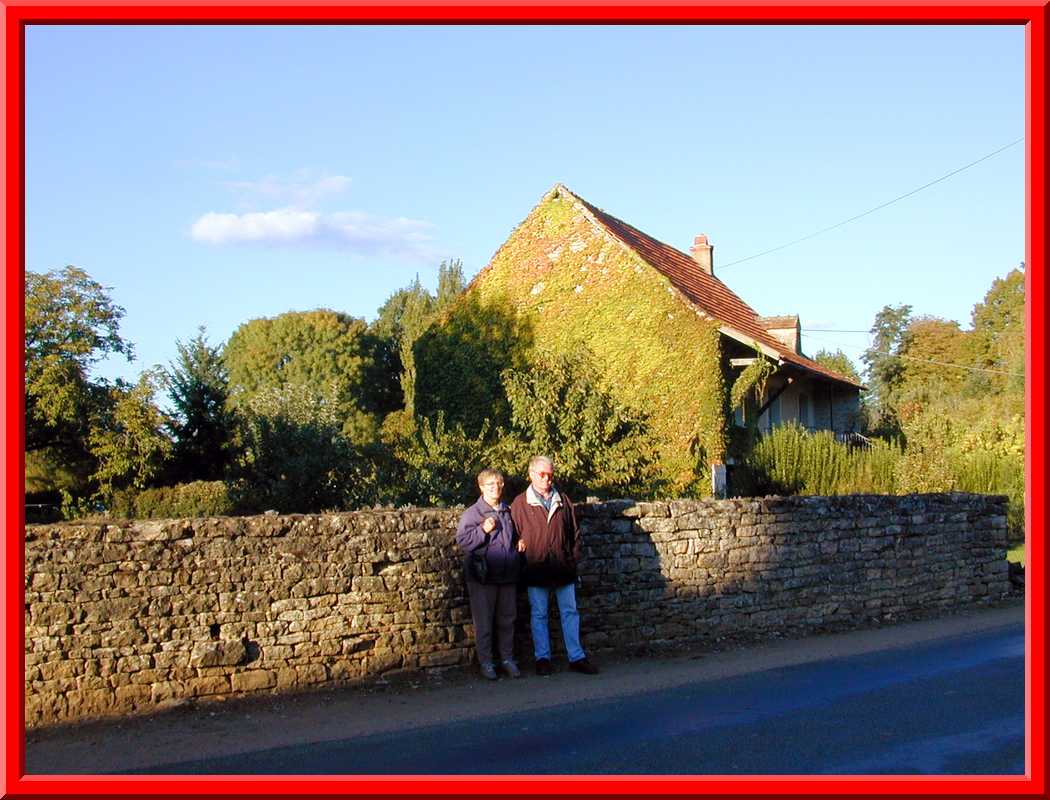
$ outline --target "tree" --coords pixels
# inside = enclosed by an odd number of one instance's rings
[[[475,435],[468,434],[461,424],[446,425],[443,412],[439,411],[433,421],[423,418],[416,420],[414,425],[395,439],[394,452],[400,467],[398,484],[402,490],[396,502],[410,504],[447,506],[470,501],[477,493],[476,475],[482,468],[505,467],[502,457],[493,454],[488,422],[484,421]]]
[[[493,428],[509,426],[510,410],[501,379],[503,369],[524,369],[527,365],[526,355],[533,345],[532,324],[528,318],[519,316],[506,300],[481,301],[475,293],[465,294],[425,329],[412,346],[412,357],[416,372],[414,382],[414,408],[417,416],[435,418],[438,411],[444,411],[446,423],[474,426],[484,419],[490,420]]]
[[[251,513],[272,509],[285,513],[303,513],[352,508],[371,503],[375,494],[375,480],[370,462],[343,433],[340,408],[339,387],[334,383],[316,390],[312,385],[290,384],[262,388],[244,400],[238,427],[238,455],[231,469],[233,500],[239,511]]]
[[[355,441],[365,442],[375,437],[380,417],[401,405],[396,375],[389,372],[389,343],[369,332],[364,321],[335,311],[322,309],[305,312],[288,312],[273,318],[256,319],[241,325],[232,335],[224,348],[223,357],[229,376],[229,403],[237,410],[249,407],[253,398],[261,392],[289,387],[305,388],[316,394],[334,390],[335,411],[343,431]]]
[[[959,329],[958,323],[929,316],[925,316],[911,321],[898,349],[898,356],[904,362],[895,387],[896,406],[900,417],[905,418],[927,408],[930,404],[945,398],[958,396],[968,379],[969,345],[967,335]]]
[[[162,371],[145,371],[133,387],[121,382],[111,390],[112,403],[92,420],[89,438],[90,450],[97,460],[98,466],[93,476],[99,487],[98,495],[105,503],[115,490],[121,488],[144,489],[159,475],[172,449],[172,444],[165,431],[168,421],[154,402],[154,396],[163,379]]]
[[[973,340],[973,353],[978,366],[995,372],[974,373],[974,383],[970,388],[970,394],[1004,393],[1023,398],[1025,365],[1025,267],[1023,263],[1003,278],[996,278],[982,301],[975,305],[972,314]]]
[[[442,262],[439,267],[438,286],[435,298],[435,313],[439,313],[450,305],[461,295],[466,286],[461,260],[456,260]]]
[[[167,389],[174,413],[171,427],[174,443],[170,476],[173,483],[196,480],[216,480],[222,477],[229,462],[233,417],[226,405],[228,396],[228,376],[220,348],[208,344],[205,327],[201,326],[196,336],[187,343],[176,341],[178,358],[170,364],[165,374]]]
[[[398,369],[404,411],[411,419],[415,414],[415,399],[416,367],[413,349],[416,341],[433,320],[459,297],[465,286],[461,261],[455,260],[450,262],[442,262],[439,268],[437,294],[433,295],[423,287],[417,275],[413,283],[391,295],[380,309],[376,320],[372,323],[371,330],[390,342],[399,359]]]
[[[822,349],[813,356],[813,360],[825,367],[858,383],[862,382],[859,372],[849,357],[840,349],[833,352]]]
[[[646,420],[642,415],[620,404],[600,383],[600,376],[592,354],[585,346],[579,345],[566,354],[545,354],[526,369],[508,369],[503,374],[503,383],[510,406],[513,431],[523,443],[518,449],[524,459],[531,453],[546,453],[556,459],[560,481],[572,491],[584,489],[609,496],[635,490],[647,490],[653,478],[656,453]]]
[[[896,393],[904,367],[903,361],[899,356],[900,349],[905,342],[912,306],[905,304],[894,306],[885,306],[877,314],[871,332],[873,339],[872,344],[861,357],[867,368],[871,415],[873,427],[882,433],[895,434],[901,432],[896,405],[897,400]]]
[[[30,452],[48,448],[57,448],[71,454],[84,453],[87,433],[87,420],[109,397],[107,383],[89,378],[90,367],[109,355],[121,355],[133,360],[133,346],[119,335],[119,325],[125,310],[114,303],[108,293],[111,289],[96,282],[84,271],[72,265],[42,275],[27,270],[25,302],[25,448]]]

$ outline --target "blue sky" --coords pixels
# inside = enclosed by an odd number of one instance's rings
[[[1024,135],[1024,32],[1022,26],[464,26],[36,26],[26,30],[26,268],[40,273],[74,263],[105,285],[127,313],[120,330],[137,347],[137,361],[103,364],[98,374],[135,379],[140,369],[173,359],[176,339],[189,340],[203,323],[216,344],[248,319],[325,306],[371,320],[384,299],[416,276],[433,288],[441,259],[458,257],[471,278],[554,182],[563,183],[593,204],[682,250],[704,232],[714,245],[715,273],[763,315],[799,313],[807,353],[840,347],[857,362],[868,336],[819,330],[867,330],[884,304],[911,303],[915,311],[969,323],[970,310],[992,283],[1024,259],[1024,147],[1022,143],[909,198],[810,240],[743,263],[728,265],[862,213],[1004,146]]]

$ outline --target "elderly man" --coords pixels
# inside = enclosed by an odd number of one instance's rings
[[[552,588],[558,603],[562,632],[571,670],[588,675],[598,674],[598,669],[588,661],[579,636],[579,617],[575,596],[576,566],[582,555],[581,540],[573,506],[568,497],[553,486],[554,469],[552,460],[546,456],[534,456],[529,463],[530,486],[512,502],[511,513],[515,529],[525,545],[526,562],[522,577],[527,588],[531,612],[531,626],[537,675],[543,676],[552,674],[548,613],[549,593]]]

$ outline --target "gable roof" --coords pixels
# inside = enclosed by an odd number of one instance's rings
[[[576,202],[593,221],[670,281],[681,296],[698,310],[721,324],[720,329],[725,335],[749,345],[757,345],[765,354],[830,380],[861,389],[861,384],[797,353],[767,331],[763,324],[765,320],[720,280],[702,270],[691,256],[650,236],[587,202],[559,183],[547,195],[562,194]]]

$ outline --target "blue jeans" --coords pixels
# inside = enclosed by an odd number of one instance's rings
[[[554,593],[557,600],[563,637],[569,661],[574,662],[585,658],[585,653],[581,645],[579,633],[579,614],[576,606],[575,583],[570,583],[555,588]],[[551,651],[548,625],[549,587],[527,587],[531,613],[531,629],[536,659],[550,659]]]

